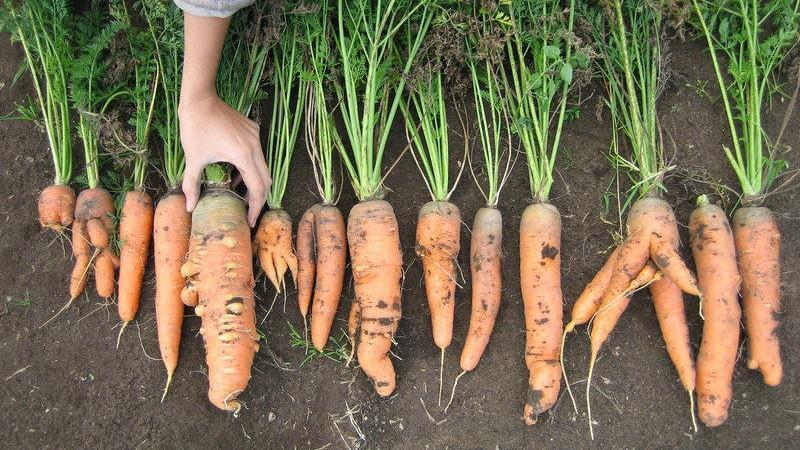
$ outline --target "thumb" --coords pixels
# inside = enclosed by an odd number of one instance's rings
[[[182,189],[186,199],[186,209],[189,213],[193,211],[197,203],[199,198],[202,169],[203,168],[194,165],[186,167],[182,184]]]

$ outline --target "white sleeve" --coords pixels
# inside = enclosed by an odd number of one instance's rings
[[[176,5],[184,11],[195,16],[208,17],[228,17],[240,9],[253,4],[256,0],[173,0]]]

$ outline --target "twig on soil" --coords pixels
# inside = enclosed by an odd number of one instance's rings
[[[31,367],[32,367],[32,365],[28,365],[28,366],[22,368],[16,371],[4,379],[4,382],[6,382],[10,380],[17,375],[26,371]]]

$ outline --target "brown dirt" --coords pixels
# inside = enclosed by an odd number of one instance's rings
[[[436,406],[439,354],[432,341],[419,263],[415,261],[413,240],[417,209],[429,199],[408,154],[387,179],[388,197],[397,211],[407,267],[402,316],[396,347],[397,395],[381,401],[360,371],[320,358],[300,367],[304,351],[289,347],[287,321],[302,329],[295,294],[279,299],[261,328],[271,349],[291,370],[276,369],[266,349],[258,353],[253,380],[241,399],[246,405],[238,419],[214,409],[206,399],[207,383],[197,317],[186,320],[180,365],[166,402],[159,402],[165,374],[157,357],[151,270],[136,326],[129,327],[116,351],[117,321],[114,307],[101,307],[93,292],[43,330],[38,327],[66,301],[70,262],[67,246],[40,230],[35,218],[36,195],[52,178],[45,138],[31,123],[4,121],[0,123],[0,413],[0,440],[4,447],[215,447],[224,444],[228,447],[341,448],[347,443],[370,448],[518,448],[534,444],[549,448],[586,446],[590,442],[584,411],[575,416],[565,396],[556,411],[529,429],[521,419],[526,390],[523,312],[519,290],[517,235],[519,219],[530,198],[521,158],[499,204],[505,218],[506,288],[495,334],[478,369],[463,377],[448,415]],[[737,365],[732,413],[726,426],[692,434],[687,399],[664,348],[654,311],[646,294],[638,295],[605,347],[595,370],[595,383],[614,402],[594,393],[595,444],[607,448],[658,447],[789,447],[800,432],[800,386],[797,376],[800,366],[800,317],[795,300],[800,286],[796,269],[800,263],[797,190],[772,197],[767,203],[779,214],[783,234],[784,302],[781,333],[786,377],[779,388],[764,387],[758,374],[746,369],[743,357]],[[594,108],[601,93],[595,89],[580,118],[565,129],[564,150],[553,201],[564,217],[563,276],[566,310],[601,263],[615,227],[602,221],[602,197],[613,175],[606,158],[609,118],[597,119]],[[720,105],[695,93],[696,80],[711,80],[710,69],[701,45],[687,42],[674,47],[674,67],[683,77],[661,99],[662,124],[677,167],[696,175],[704,170],[733,187],[735,183],[719,149],[728,139]],[[27,79],[10,86],[22,53],[0,36],[0,112],[4,113],[33,92]],[[316,200],[307,156],[298,148],[285,208],[296,219]],[[446,396],[456,374],[470,310],[468,287],[457,294],[455,338],[445,358]],[[667,182],[678,219],[686,225],[695,195],[710,191],[675,171]],[[565,363],[573,381],[583,380],[587,366],[588,340],[582,328],[568,340]],[[453,199],[468,224],[483,201],[467,175]],[[686,300],[693,344],[698,344],[701,324],[693,297]],[[784,140],[796,150],[788,156],[793,167],[797,167],[800,131],[793,125]],[[260,322],[275,295],[258,282]],[[344,329],[353,287],[348,284],[335,327]],[[786,105],[777,101],[767,123],[776,130]],[[398,132],[392,141],[389,158],[396,157],[404,144]],[[460,264],[466,271],[469,234],[464,232]],[[347,191],[340,204],[345,212],[354,204],[353,196]],[[349,418],[343,418],[348,407],[365,440],[360,440]],[[583,396],[584,384],[575,385],[576,394]]]

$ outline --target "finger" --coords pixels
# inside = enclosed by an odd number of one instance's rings
[[[266,199],[266,189],[264,180],[259,174],[257,170],[252,170],[256,162],[251,161],[250,167],[243,168],[239,166],[239,171],[242,177],[243,182],[247,188],[248,212],[248,221],[251,227],[255,227],[256,223]]]
[[[201,178],[202,172],[202,167],[194,164],[186,165],[186,168],[182,184],[182,189],[186,199],[186,209],[189,213],[193,211],[199,199]]]

